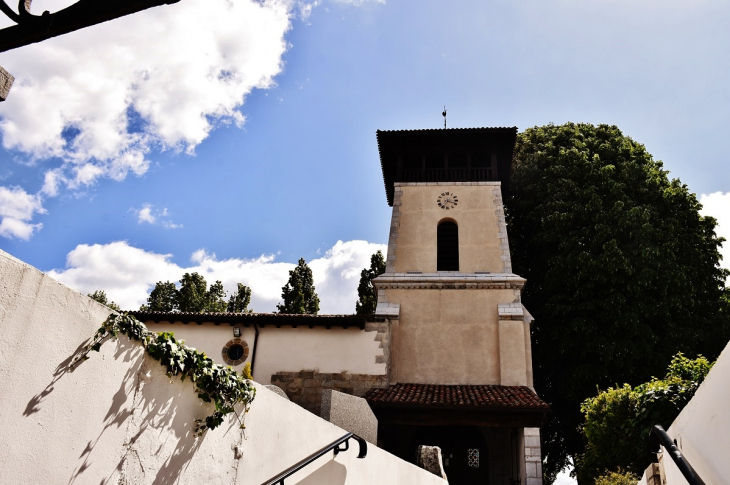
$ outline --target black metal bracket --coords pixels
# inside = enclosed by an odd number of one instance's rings
[[[69,6],[54,13],[46,11],[39,15],[35,15],[30,12],[32,0],[18,0],[18,10],[17,14],[4,0],[0,0],[0,11],[17,24],[0,30],[0,52],[35,43],[57,36],[154,7],[166,4],[174,4],[181,0],[80,0]]]
[[[339,452],[343,452],[348,450],[349,448],[349,440],[347,440],[342,443],[342,445],[344,445],[344,447],[340,447],[339,445],[335,448],[333,450],[335,455],[339,454]]]

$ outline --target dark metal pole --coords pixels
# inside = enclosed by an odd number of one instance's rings
[[[256,356],[257,344],[259,336],[259,331],[258,327],[256,323],[254,323],[255,336],[252,353],[251,364],[251,374],[253,378],[254,373],[254,369]]]
[[[19,15],[10,9],[4,0],[0,0],[0,10],[17,24],[0,30],[0,52],[2,52],[41,41],[87,27],[161,5],[177,3],[181,0],[81,0],[66,8],[53,13],[47,11],[40,15],[34,15],[29,12],[31,0],[19,0]]]
[[[656,454],[661,451],[660,445],[664,447],[689,484],[690,485],[706,485],[694,471],[684,456],[670,437],[661,425],[656,425],[651,429],[650,436],[653,449]]]

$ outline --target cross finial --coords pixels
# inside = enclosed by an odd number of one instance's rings
[[[446,119],[447,113],[446,106],[444,106],[444,111],[443,109],[442,115],[444,118],[444,129],[446,129]]]

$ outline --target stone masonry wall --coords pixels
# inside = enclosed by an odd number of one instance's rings
[[[388,386],[388,380],[386,375],[351,374],[346,372],[338,373],[321,373],[317,370],[303,370],[298,372],[278,372],[271,376],[271,384],[279,387],[286,393],[290,400],[317,415],[321,414],[322,391],[327,389],[361,397],[371,388],[384,388]]]
[[[540,434],[540,428],[524,428],[524,451],[525,473],[525,485],[542,485],[542,468]]]
[[[391,332],[389,319],[379,318],[378,321],[370,321],[365,324],[364,332],[375,332],[374,340],[379,342],[379,348],[383,349],[383,354],[375,357],[375,363],[380,364],[386,364],[386,371],[389,375],[390,369],[390,350]]]

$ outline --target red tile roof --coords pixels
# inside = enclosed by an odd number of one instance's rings
[[[172,323],[180,322],[184,324],[195,323],[199,325],[208,322],[218,325],[223,324],[249,326],[256,323],[260,328],[269,325],[279,327],[283,325],[295,327],[299,326],[312,328],[317,327],[341,327],[345,328],[354,327],[365,329],[365,322],[384,321],[382,317],[371,315],[301,315],[266,313],[231,313],[223,312],[219,313],[173,312],[153,312],[132,311],[127,312],[141,321],[152,321],[157,322],[166,321]]]
[[[439,385],[417,384],[396,384],[384,389],[373,389],[367,392],[364,397],[371,405],[435,407],[450,407],[492,409],[526,409],[540,411],[549,411],[549,405],[540,399],[530,388],[523,386],[479,385]]]

